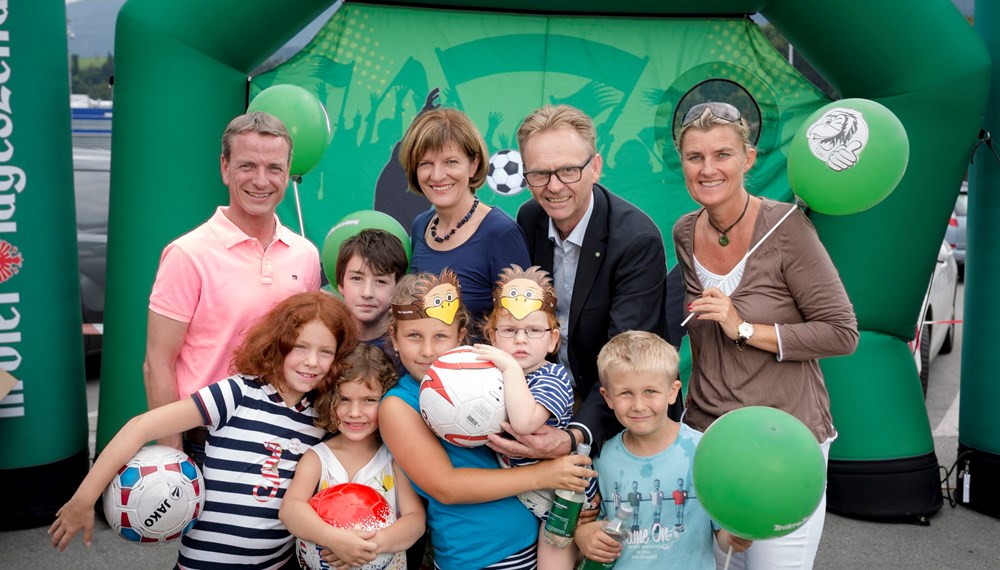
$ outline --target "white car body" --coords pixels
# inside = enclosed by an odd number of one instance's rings
[[[955,301],[958,284],[958,269],[954,254],[949,244],[945,241],[940,247],[935,266],[917,321],[915,340],[910,343],[925,396],[928,384],[930,363],[938,354],[951,352],[955,337]]]

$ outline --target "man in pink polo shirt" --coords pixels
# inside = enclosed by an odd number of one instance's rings
[[[253,112],[232,119],[222,137],[221,175],[229,190],[229,207],[219,207],[208,221],[169,244],[163,251],[150,298],[144,375],[149,409],[187,397],[204,386],[229,376],[229,365],[233,350],[238,346],[249,326],[277,303],[293,294],[320,289],[319,250],[309,241],[281,225],[274,211],[284,196],[288,184],[292,147],[290,135],[279,119],[265,113]],[[183,449],[201,463],[205,433],[203,428],[184,433],[183,446],[181,434],[158,441],[163,444]]]

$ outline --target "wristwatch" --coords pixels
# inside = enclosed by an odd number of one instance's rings
[[[738,327],[738,335],[735,340],[737,347],[741,350],[743,350],[747,343],[754,333],[754,326],[748,322],[744,321]]]

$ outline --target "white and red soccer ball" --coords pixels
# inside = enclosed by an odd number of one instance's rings
[[[396,519],[395,514],[386,500],[378,491],[364,484],[350,482],[332,486],[320,491],[309,500],[309,504],[325,522],[342,529],[380,530],[392,524]],[[331,567],[320,557],[321,547],[309,541],[297,539],[297,554],[300,565],[307,570],[324,570]],[[394,553],[383,553],[370,562],[354,570],[381,570],[387,567],[393,559]]]
[[[474,447],[484,445],[489,434],[502,432],[501,423],[507,420],[504,398],[502,373],[491,362],[478,360],[472,347],[462,346],[442,354],[428,369],[420,385],[419,400],[421,414],[432,431],[441,438],[453,444],[465,447]]]
[[[146,544],[162,543],[177,539],[193,526],[204,507],[204,480],[196,464],[184,453],[174,448],[160,445],[150,445],[140,449],[118,472],[103,493],[103,506],[106,519],[119,536],[128,541]]]

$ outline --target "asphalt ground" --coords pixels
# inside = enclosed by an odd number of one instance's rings
[[[851,569],[877,566],[879,570],[903,569],[956,570],[1000,569],[1000,519],[989,517],[961,506],[951,507],[946,501],[939,513],[932,517],[929,525],[866,522],[828,514],[815,565],[816,569]],[[84,547],[78,536],[66,552],[60,553],[51,547],[45,527],[19,531],[0,532],[0,569],[58,569],[70,567],[83,570],[171,568],[176,558],[177,543],[148,546],[131,544],[119,539],[98,516],[92,547]],[[960,324],[956,331],[956,348],[951,354],[938,356],[931,364],[927,408],[939,463],[950,468],[957,454],[959,397],[962,329]],[[92,446],[96,425],[96,414],[99,383],[91,380],[87,387]],[[957,299],[959,316],[962,312],[964,286],[960,285]],[[955,477],[953,473],[949,484],[954,485]]]

